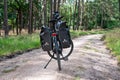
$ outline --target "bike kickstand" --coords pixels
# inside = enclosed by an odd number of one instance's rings
[[[51,61],[52,60],[52,56],[50,59],[44,67],[45,70],[46,68]]]
[[[51,61],[53,57],[50,58],[50,59],[44,67],[45,70],[46,68]],[[51,56],[54,56],[54,52],[53,55]]]

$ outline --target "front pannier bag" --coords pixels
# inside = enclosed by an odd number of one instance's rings
[[[60,24],[59,31],[59,39],[61,43],[63,48],[69,48],[71,43],[71,39],[69,31],[69,28],[66,27],[66,23],[65,22],[61,22]]]
[[[52,40],[51,35],[51,30],[47,27],[42,27],[41,30],[40,34],[41,46],[44,51],[48,51],[52,50],[52,42],[51,38]]]

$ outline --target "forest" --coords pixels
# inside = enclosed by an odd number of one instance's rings
[[[111,29],[117,27],[119,27],[120,23],[120,0],[1,0],[0,3],[0,36],[13,35],[18,35],[23,33],[27,33],[31,34],[36,31],[40,30],[40,29],[43,25],[50,26],[50,25],[48,22],[52,17],[53,12],[58,11],[59,11],[62,16],[64,16],[63,20],[65,20],[70,29],[75,30],[83,30],[102,29]]]
[[[120,80],[120,0],[0,0],[0,80]],[[58,20],[58,15],[55,19],[54,14],[55,12],[59,12],[62,19]],[[53,18],[54,22],[49,23]],[[66,42],[65,46],[64,46],[63,42]],[[64,25],[61,26],[62,21]],[[46,33],[45,31],[46,28]]]
[[[48,21],[52,19],[54,12],[58,11],[63,18],[62,20],[67,22],[67,24],[70,30],[72,38],[75,38],[82,35],[95,34],[103,34],[106,36],[105,40],[107,44],[108,48],[114,52],[115,56],[119,56],[118,57],[120,63],[120,27],[120,0],[0,0],[0,56],[7,55],[14,53],[23,51],[40,47],[39,33],[40,31],[42,26],[46,26],[51,27],[51,25]]]

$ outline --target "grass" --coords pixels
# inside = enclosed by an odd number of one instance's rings
[[[118,29],[111,30],[110,32],[106,33],[106,37],[105,41],[107,42],[107,45],[110,50],[112,50],[113,55],[116,56],[120,64],[120,28],[116,28]]]
[[[103,34],[107,32],[107,30],[93,30],[89,31],[71,31],[71,35],[73,39],[74,38],[80,36],[92,34]]]
[[[38,48],[40,47],[40,43],[39,34],[37,33],[35,33],[31,35],[24,35],[14,36],[10,36],[6,38],[0,37],[0,56],[7,55],[20,51],[25,51],[29,49]],[[72,38],[73,38],[84,35],[93,34],[103,33],[106,31],[98,31],[94,30],[96,31],[71,31],[71,34]]]
[[[34,34],[30,35],[23,35],[15,36],[11,36],[7,38],[0,38],[0,56],[7,55],[8,55],[15,52],[22,51],[30,49],[39,47],[40,45],[39,35],[37,34]]]

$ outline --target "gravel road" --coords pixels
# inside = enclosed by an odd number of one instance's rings
[[[14,58],[3,61],[0,62],[0,80],[120,80],[120,69],[117,65],[117,61],[115,57],[112,56],[109,50],[108,51],[105,45],[103,40],[102,42],[101,39],[104,36],[100,34],[96,34],[98,35],[89,35],[80,37],[73,40],[74,44],[74,50],[70,57],[68,61],[62,61],[62,71],[58,71],[57,62],[56,60],[52,60],[52,61],[46,69],[43,68],[47,62],[50,58],[47,54],[46,52],[42,51],[42,49],[38,49],[28,52],[25,53]]]

